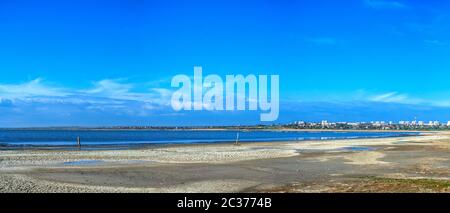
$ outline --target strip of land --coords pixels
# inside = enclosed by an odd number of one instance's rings
[[[450,132],[430,132],[419,136],[390,138],[365,139],[260,143],[222,144],[181,145],[121,150],[39,150],[35,149],[19,150],[0,150],[0,192],[450,192]]]

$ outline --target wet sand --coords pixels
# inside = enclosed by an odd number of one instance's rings
[[[231,144],[180,145],[163,147],[150,147],[126,150],[74,150],[70,151],[56,150],[0,150],[0,192],[450,192],[450,132],[431,132],[420,136],[389,138],[291,142],[243,143],[238,146]]]

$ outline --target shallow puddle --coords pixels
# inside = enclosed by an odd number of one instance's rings
[[[75,161],[65,162],[62,164],[67,165],[77,165],[75,166],[84,165],[94,165],[104,163],[104,161],[98,160],[82,160],[78,161]]]
[[[349,151],[372,151],[376,150],[375,148],[371,147],[362,147],[354,146],[352,147],[345,147],[342,149]]]

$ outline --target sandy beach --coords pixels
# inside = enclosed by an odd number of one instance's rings
[[[225,144],[177,145],[159,147],[148,147],[137,149],[111,150],[0,150],[0,192],[163,192],[450,192],[450,132],[429,132],[419,136],[388,138],[286,142],[244,143],[239,145]]]

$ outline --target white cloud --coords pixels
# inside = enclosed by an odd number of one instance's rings
[[[141,92],[135,91],[139,89],[140,85],[128,83],[124,83],[122,79],[106,79],[94,83],[94,87],[86,90],[81,90],[80,93],[87,96],[99,97],[107,99],[115,100],[134,101],[148,103],[153,103],[163,105],[167,105],[170,101],[171,90],[163,88],[151,88],[149,89],[144,87]]]
[[[379,102],[393,102],[400,103],[405,102],[408,100],[408,96],[403,94],[399,94],[396,92],[389,92],[391,93],[386,93],[373,96],[369,99],[372,101]]]
[[[94,82],[94,88],[87,90],[86,93],[91,94],[103,95],[110,96],[118,95],[127,93],[133,88],[133,84],[125,84],[118,82],[121,80],[116,80],[107,79],[96,82]]]
[[[80,90],[79,92],[88,96],[100,97],[105,98],[119,100],[125,100],[144,101],[142,102],[150,101],[151,98],[149,93],[143,93],[131,92],[135,87],[135,85],[127,83],[122,83],[122,80],[118,79],[119,80],[109,79],[106,79],[93,83],[93,87],[86,90]]]
[[[84,89],[65,88],[52,86],[47,82],[45,82],[40,78],[23,83],[15,84],[0,84],[0,98],[2,106],[25,106],[30,107],[34,106],[38,107],[56,105],[66,105],[76,106],[92,110],[103,110],[114,111],[119,113],[147,115],[149,110],[166,108],[170,102],[170,97],[171,91],[164,88],[146,88],[139,90],[139,85],[124,82],[122,79],[106,79],[93,83],[92,87]]]
[[[369,96],[368,100],[371,101],[375,102],[394,103],[405,104],[418,105],[425,106],[446,107],[450,107],[450,103],[447,99],[431,98],[416,97],[412,97],[406,94],[402,94],[397,92],[390,92],[386,93]]]
[[[376,9],[396,9],[407,8],[407,6],[401,2],[388,0],[364,0],[365,4],[370,7]]]
[[[318,45],[336,45],[338,43],[336,39],[328,37],[317,37],[315,38],[311,38],[305,39],[306,42],[311,43]]]
[[[41,78],[37,78],[28,82],[17,84],[0,84],[0,97],[8,99],[20,99],[36,97],[44,96],[59,97],[63,97],[69,95],[69,94],[65,89],[61,88],[48,86],[43,84],[43,80]]]
[[[424,42],[431,45],[442,46],[447,46],[448,44],[448,43],[443,41],[437,40],[425,40]]]
[[[450,102],[448,97],[450,97],[450,91],[444,92],[437,92],[425,94],[410,94],[393,91],[381,92],[377,92],[364,89],[344,92],[326,91],[306,92],[297,92],[296,94],[289,97],[285,97],[285,101],[319,102],[324,102],[337,104],[346,103],[350,103],[353,105],[361,103],[362,104],[369,102],[387,103],[413,105],[419,107],[450,107]]]

